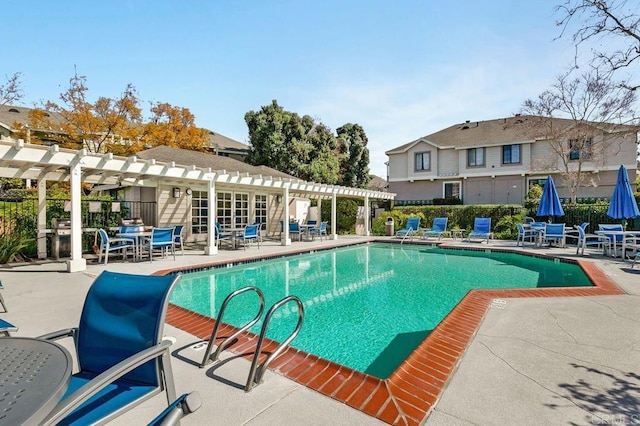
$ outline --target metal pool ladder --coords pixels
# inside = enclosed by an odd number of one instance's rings
[[[261,383],[264,375],[269,365],[285,348],[299,333],[304,319],[304,306],[301,300],[295,296],[287,296],[274,304],[269,310],[264,320],[259,338],[254,354],[249,374],[245,388],[245,392],[249,392],[254,387]],[[268,328],[269,323],[274,313],[283,306],[291,302],[295,302],[298,307],[298,321],[295,328],[288,338],[283,341],[271,354],[269,354],[263,363],[259,365],[258,364],[264,339]]]
[[[231,293],[225,298],[221,306],[220,311],[208,343],[200,368],[203,368],[211,362],[218,363],[221,352],[225,349],[243,332],[247,330],[259,321],[264,311],[265,303],[264,296],[261,290],[254,286],[247,286]],[[245,293],[251,291],[256,293],[259,299],[260,306],[258,312],[254,318],[234,333],[223,340],[218,346],[213,356],[211,354],[213,344],[216,339],[222,320],[228,304],[235,296]]]

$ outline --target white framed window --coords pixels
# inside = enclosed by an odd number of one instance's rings
[[[223,227],[231,227],[233,222],[232,214],[233,212],[232,205],[233,207],[232,200],[233,194],[230,192],[219,192],[216,194],[217,202],[216,218],[218,222]]]
[[[443,198],[455,198],[462,199],[462,187],[461,182],[456,181],[452,182],[443,182]]]
[[[268,212],[267,203],[267,194],[256,194],[255,199],[255,207],[254,205],[255,213],[255,222],[258,222],[262,224],[263,229],[266,229]]]
[[[249,215],[249,194],[245,193],[234,193],[234,227],[242,227],[248,225]]]
[[[192,219],[191,234],[206,234],[208,231],[208,209],[209,205],[208,198],[208,191],[198,191],[194,190],[192,193]]]
[[[430,157],[431,151],[426,151],[428,152],[420,152],[415,154],[415,171],[429,171],[431,168],[430,161]]]

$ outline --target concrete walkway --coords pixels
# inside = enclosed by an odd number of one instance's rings
[[[630,263],[594,256],[593,260],[629,295],[593,297],[509,299],[502,309],[491,308],[427,422],[428,425],[515,424],[640,424],[640,314],[640,267],[631,271]],[[175,338],[172,363],[178,394],[196,389],[203,398],[203,408],[183,420],[184,425],[277,425],[286,424],[315,425],[374,425],[382,422],[268,371],[264,383],[248,394],[238,387],[246,380],[250,364],[242,358],[232,358],[218,368],[200,369],[193,364],[204,353],[190,348],[199,339],[168,325],[164,333]],[[16,336],[35,336],[51,331],[77,325],[85,294],[92,281],[106,266],[89,262],[87,272],[67,274],[63,263],[16,265],[0,268],[0,277],[5,287],[3,294],[10,311],[1,316],[21,327]],[[131,263],[113,262],[108,265],[109,270],[144,274],[179,266],[310,248],[368,239],[342,236],[337,242],[296,242],[288,248],[269,242],[259,249],[232,251],[222,250],[216,257],[203,256],[201,251],[189,251],[183,256],[150,262]],[[112,424],[145,424],[167,405],[159,395]],[[550,254],[570,256],[571,250],[551,249]],[[494,242],[491,247],[514,246],[514,242]]]

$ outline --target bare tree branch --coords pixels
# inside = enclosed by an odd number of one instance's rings
[[[0,105],[4,105],[13,104],[19,101],[24,97],[24,93],[22,89],[21,73],[17,72],[10,76],[5,76],[6,80],[5,84],[0,85]]]

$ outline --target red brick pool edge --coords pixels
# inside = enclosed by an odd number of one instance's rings
[[[290,347],[274,360],[270,368],[286,377],[387,423],[397,425],[417,425],[424,421],[455,370],[494,299],[537,297],[565,297],[626,294],[593,263],[577,260],[579,264],[594,285],[590,287],[546,288],[498,290],[471,290],[401,365],[385,381]],[[210,336],[215,320],[171,304],[167,314],[166,322],[206,341]],[[244,332],[228,350],[251,359],[257,340],[257,335]],[[276,342],[267,341],[263,347],[263,356],[278,347]],[[223,336],[228,335],[237,329],[224,324],[219,332]],[[167,270],[155,274],[165,274],[173,271]]]

